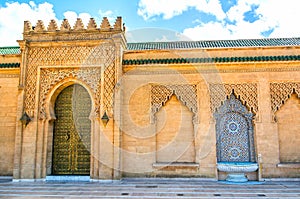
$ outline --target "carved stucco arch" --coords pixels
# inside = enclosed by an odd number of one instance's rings
[[[63,90],[69,86],[72,85],[76,84],[80,85],[86,89],[86,90],[89,94],[91,101],[91,105],[92,105],[91,109],[90,118],[90,120],[93,115],[94,117],[95,107],[95,98],[93,92],[92,92],[90,87],[84,82],[77,79],[72,79],[68,78],[61,81],[54,86],[52,88],[47,95],[45,102],[45,114],[46,118],[50,121],[51,120],[57,119],[55,117],[54,108],[57,97],[61,92]]]
[[[300,97],[300,82],[273,82],[271,83],[270,84],[270,94],[271,100],[272,116],[273,121],[277,122],[276,121],[276,113],[285,103],[291,96],[291,95],[295,93],[299,99]]]
[[[211,112],[212,114],[217,111],[219,107],[221,107],[222,103],[231,96],[232,93],[236,94],[235,95],[241,102],[244,105],[255,115],[256,119],[258,119],[258,115],[257,114],[259,110],[258,103],[258,94],[257,83],[242,83],[228,84],[210,83],[209,86],[210,100],[211,108]]]
[[[47,107],[46,109],[47,101],[49,93],[54,91],[58,88],[57,85],[63,85],[64,83],[68,84],[68,82],[78,82],[85,87],[88,91],[93,101],[93,108],[92,110],[95,115],[99,115],[100,109],[101,81],[100,82],[101,74],[101,69],[97,67],[92,68],[49,68],[41,69],[40,93],[39,106],[39,118],[43,120],[46,116]]]
[[[180,101],[194,114],[193,119],[193,123],[197,123],[198,119],[197,90],[197,85],[191,84],[187,84],[179,85],[181,84],[170,85],[156,84],[152,84],[151,87],[151,123],[154,123],[155,119],[155,113],[159,111],[171,97],[173,95],[175,95],[179,101]]]

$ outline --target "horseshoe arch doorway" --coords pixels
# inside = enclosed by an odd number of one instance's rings
[[[54,122],[53,135],[52,158],[52,175],[90,175],[90,165],[91,133],[91,122],[89,118],[91,110],[91,99],[89,94],[85,88],[78,84],[73,84],[63,89],[56,98],[54,108],[56,119]]]

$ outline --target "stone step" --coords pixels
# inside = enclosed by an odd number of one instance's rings
[[[191,180],[183,179],[176,180],[172,179],[158,179],[154,180],[140,179],[127,179],[110,183],[92,182],[8,182],[4,182],[0,183],[0,198],[295,198],[300,198],[300,182],[268,182],[257,184],[245,183],[247,184],[227,184],[223,182]]]

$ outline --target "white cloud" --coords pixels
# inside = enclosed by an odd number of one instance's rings
[[[6,3],[4,7],[0,7],[0,46],[17,46],[18,44],[15,40],[21,40],[23,31],[24,21],[30,21],[34,27],[36,24],[37,20],[43,20],[45,28],[47,28],[50,20],[55,19],[59,27],[61,23],[62,19],[57,19],[55,13],[53,9],[53,5],[46,2],[41,4],[36,5],[32,0],[28,3],[20,3],[16,2],[10,3]],[[73,27],[77,18],[81,18],[85,27],[88,23],[91,15],[87,13],[81,13],[77,14],[76,12],[72,11],[66,11],[63,15],[68,20],[71,27]]]
[[[113,11],[110,10],[104,11],[100,9],[98,12],[99,16],[100,14],[100,18],[99,20],[101,24],[101,22],[103,17],[107,17],[109,21],[111,24],[112,25],[113,25],[116,19],[116,17]]]
[[[187,36],[189,39],[194,40],[210,40],[214,38],[223,39],[228,39],[226,38],[230,37],[230,32],[225,26],[218,22],[209,22],[211,23],[201,24],[192,28],[188,28],[183,31],[183,34]]]
[[[233,6],[226,14],[226,18],[225,19],[235,23],[226,23],[224,20],[206,23],[201,23],[194,27],[185,29],[182,33],[194,40],[232,39],[253,38],[261,38],[263,37],[262,33],[272,29],[273,31],[268,37],[300,37],[300,31],[298,19],[300,18],[300,13],[297,9],[300,5],[300,1],[296,0],[277,1],[259,0],[239,0],[237,5]],[[257,5],[256,14],[260,18],[252,23],[245,20],[245,13],[251,10],[251,5]]]
[[[87,13],[83,13],[77,14],[76,12],[72,11],[68,11],[63,14],[65,19],[68,19],[68,21],[71,27],[73,28],[76,22],[77,18],[80,18],[82,21],[85,27],[86,27],[91,17],[91,15]]]
[[[71,27],[73,27],[76,21],[77,17],[77,13],[73,11],[68,11],[63,14],[65,19],[67,19]]]
[[[295,36],[299,37],[300,35],[299,21],[300,17],[300,13],[298,8],[300,7],[300,1],[298,0],[287,0],[283,1],[271,1],[273,2],[266,1],[262,1],[258,10],[259,13],[263,14],[264,18],[265,24],[269,26],[273,26],[277,25],[277,26],[274,31],[270,36],[273,37],[295,37]]]
[[[180,15],[185,11],[186,11],[190,8],[194,8],[200,11],[215,15],[218,19],[222,19],[225,17],[225,13],[222,10],[221,5],[219,0],[140,0],[138,6],[138,15],[142,16],[145,20],[152,19],[156,17],[157,16],[161,16],[165,19],[170,19],[175,16]]]
[[[202,19],[194,20],[198,25],[183,30],[183,34],[195,40],[216,39],[227,39],[250,38],[259,38],[264,37],[262,33],[272,30],[274,31],[268,37],[300,37],[300,30],[299,26],[300,12],[296,9],[300,7],[300,0],[271,1],[269,0],[238,0],[236,5],[232,7],[225,13],[222,9],[221,0],[139,0],[138,15],[142,16],[145,20],[155,19],[160,16],[166,20],[182,14],[192,8],[205,13],[215,16],[217,20],[204,23],[200,21]],[[246,20],[244,14],[249,11],[253,5],[257,6],[255,13],[258,19],[250,22]]]
[[[0,46],[14,46],[18,45],[16,40],[22,39],[23,25],[25,20],[30,21],[34,26],[38,19],[44,20],[44,25],[47,26],[50,20],[56,18],[53,9],[53,5],[48,3],[44,3],[37,5],[32,1],[30,1],[29,4],[16,2],[12,3],[6,3],[4,7],[0,7]]]
[[[181,13],[189,8],[190,0],[185,1],[179,0],[140,0],[139,5],[138,11],[138,15],[142,16],[145,20],[152,18],[156,16],[162,15],[164,19],[169,19],[177,15],[183,14]]]

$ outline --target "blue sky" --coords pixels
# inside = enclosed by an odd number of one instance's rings
[[[300,4],[300,0],[287,0],[283,1],[275,0],[110,0],[106,1],[92,0],[79,1],[75,0],[22,0],[18,1],[10,0],[0,0],[0,46],[6,46],[17,45],[16,40],[22,39],[23,20],[29,20],[34,26],[38,19],[43,20],[47,28],[49,19],[57,19],[59,26],[62,19],[67,18],[73,27],[72,23],[78,17],[82,18],[85,23],[91,17],[95,18],[99,26],[103,16],[107,16],[113,23],[115,17],[122,16],[127,28],[127,37],[130,42],[184,40],[207,40],[230,39],[258,38],[273,37],[300,37],[300,31],[299,25],[300,13],[297,9]]]

